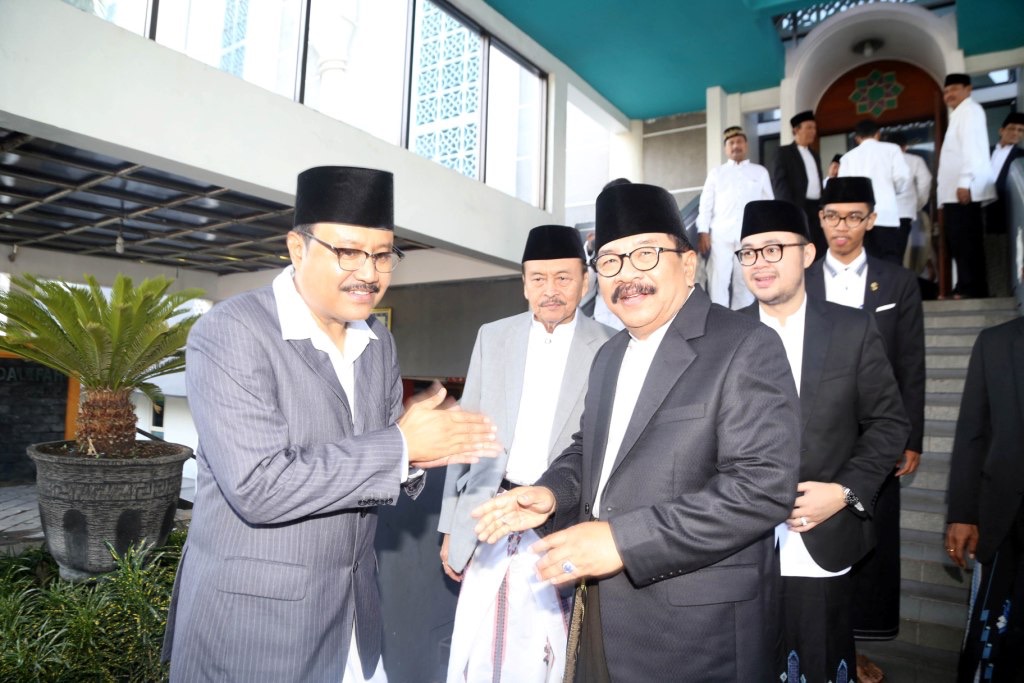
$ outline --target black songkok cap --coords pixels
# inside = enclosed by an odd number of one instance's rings
[[[832,159],[830,163],[841,163],[842,154],[835,154]]]
[[[814,121],[815,119],[813,111],[808,110],[797,114],[790,119],[791,128],[795,128],[806,121]]]
[[[872,183],[871,179],[866,177],[847,176],[830,179],[823,189],[820,200],[821,206],[836,203],[865,203],[873,207],[875,202]]]
[[[676,236],[688,246],[679,209],[673,196],[662,187],[636,183],[608,186],[597,196],[594,249],[595,253],[609,242],[632,235],[648,233],[665,233]]]
[[[944,83],[944,86],[956,85],[971,86],[971,80],[969,75],[961,73],[951,73],[946,76]]]
[[[745,140],[747,137],[742,127],[738,126],[732,126],[725,129],[723,133],[723,144],[733,137],[740,136],[744,137]]]
[[[1024,125],[1024,112],[1012,112],[1007,115],[1002,124],[1001,127],[1005,127],[1013,124]]]
[[[748,202],[745,206],[741,230],[741,239],[757,234],[769,232],[784,231],[795,233],[809,240],[809,235],[805,211],[801,208],[790,202],[782,200],[757,200]],[[831,179],[829,186],[835,181]]]
[[[394,230],[393,176],[390,172],[367,168],[332,166],[312,167],[298,175],[294,216],[294,226],[323,222],[341,223],[376,229]]]
[[[586,261],[581,235],[575,228],[559,225],[543,225],[534,228],[529,232],[521,262],[536,260],[549,260],[571,258],[577,258],[582,261]]]

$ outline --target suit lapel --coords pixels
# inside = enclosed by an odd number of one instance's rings
[[[571,342],[568,356],[559,391],[559,397],[553,419],[548,447],[548,458],[549,464],[559,453],[554,452],[555,443],[565,428],[575,404],[578,389],[585,380],[589,371],[593,354],[586,353],[587,349],[597,341],[590,335],[581,314],[578,313],[579,318],[576,322],[576,328]]]
[[[832,327],[824,311],[825,306],[822,302],[808,298],[806,306],[802,364],[801,368],[800,397],[803,424],[805,428],[814,406],[829,347],[831,342]]]
[[[863,310],[873,315],[878,307],[884,303],[892,303],[885,300],[892,294],[889,280],[884,269],[878,266],[878,261],[869,256],[867,260],[867,269],[866,273]]]
[[[608,436],[618,377],[625,351],[631,338],[627,333],[621,332],[607,342],[607,351],[602,354],[606,356],[603,370],[596,375],[598,386],[588,385],[588,394],[594,391],[598,398],[597,411],[593,418],[587,414],[584,426],[585,443],[593,444],[588,456],[583,459],[583,481],[589,482],[589,501],[593,501],[596,497],[598,487],[603,466],[603,459],[607,446]]]
[[[1017,326],[1018,333],[1012,342],[1012,354],[1015,377],[1015,382],[1018,406],[1018,414],[1021,420],[1024,421],[1024,326]]]
[[[316,350],[310,339],[296,339],[288,341],[296,352],[310,368],[328,387],[340,399],[345,411],[348,425],[353,426],[352,413],[349,401],[341,386],[329,357],[326,353]]]
[[[518,411],[521,401],[532,319],[532,315],[528,311],[517,324],[511,334],[507,336],[505,341],[504,356],[508,361],[505,365],[505,420],[504,429],[500,433],[507,435],[508,441],[506,448],[511,448],[511,440],[514,434],[518,417]]]
[[[824,267],[823,269],[824,258],[821,258],[805,270],[805,284],[807,293],[809,298],[826,299],[824,279]]]

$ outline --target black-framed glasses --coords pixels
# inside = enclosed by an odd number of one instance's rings
[[[641,246],[627,253],[617,254],[600,254],[591,259],[591,264],[600,276],[607,277],[613,277],[621,271],[625,259],[628,259],[634,268],[639,271],[648,271],[653,269],[658,265],[661,252],[684,253],[687,249],[675,249],[657,246]]]
[[[804,243],[791,243],[787,244],[770,244],[760,248],[743,248],[733,252],[742,266],[751,266],[755,264],[759,254],[766,263],[774,263],[778,262],[782,259],[785,247],[804,246]]]
[[[393,271],[404,257],[404,253],[395,246],[389,251],[372,254],[359,249],[336,247],[308,232],[300,232],[336,254],[338,261],[339,268],[346,271],[358,271],[368,259],[372,259],[375,270],[380,273],[389,273]]]
[[[851,228],[857,228],[870,216],[856,212],[851,212],[844,216],[834,211],[829,211],[822,214],[822,222],[829,227],[837,227],[840,221],[844,221]]]

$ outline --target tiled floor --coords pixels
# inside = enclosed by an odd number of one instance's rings
[[[35,486],[30,484],[0,487],[0,553],[15,553],[31,545],[39,545],[43,540],[38,511]]]

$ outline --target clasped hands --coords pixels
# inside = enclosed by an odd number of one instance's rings
[[[435,382],[428,390],[410,399],[407,410],[396,422],[404,437],[408,451],[410,467],[426,469],[446,466],[450,464],[471,464],[479,462],[479,458],[494,458],[504,448],[496,439],[497,428],[485,415],[462,410],[439,383]]]
[[[623,564],[607,522],[593,521],[578,524],[546,536],[530,546],[530,551],[542,555],[537,564],[537,577],[554,585],[572,584],[581,579],[607,577],[622,570]],[[545,487],[518,487],[512,491],[502,493],[472,511],[472,517],[479,520],[475,528],[479,541],[493,543],[513,532],[536,528],[545,522],[555,510],[556,500],[551,490]]]

